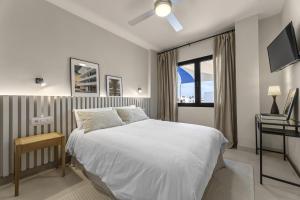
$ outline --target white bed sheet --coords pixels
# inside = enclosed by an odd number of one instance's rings
[[[78,159],[87,171],[99,177],[110,189],[117,199],[124,200],[201,200],[206,187],[213,173],[220,151],[227,141],[222,134],[218,130],[204,126],[148,119],[123,126],[93,131],[85,134],[81,130],[75,129],[68,140],[67,147],[67,151]]]

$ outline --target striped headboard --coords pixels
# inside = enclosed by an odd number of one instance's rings
[[[150,111],[150,99],[148,98],[107,97],[72,97],[38,96],[0,96],[0,178],[6,177],[13,173],[14,159],[14,138],[57,131],[63,133],[67,139],[72,130],[76,127],[75,117],[74,116],[72,110],[76,108],[89,108],[112,107],[132,105],[135,105],[143,108],[148,115]],[[54,161],[54,148],[46,148],[44,149],[22,155],[22,171],[38,167]],[[54,124],[34,126],[31,123],[32,117],[42,116],[52,116],[54,120]]]

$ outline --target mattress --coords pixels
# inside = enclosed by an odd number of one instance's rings
[[[81,130],[76,130],[71,134],[67,144],[67,151],[77,159],[89,174],[99,178],[115,198],[121,200],[146,200],[151,199],[164,200],[168,199],[177,200],[200,200],[217,164],[220,152],[227,141],[221,133],[215,129],[204,126],[155,120],[150,119],[118,127],[103,129],[84,134]]]

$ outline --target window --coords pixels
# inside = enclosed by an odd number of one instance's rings
[[[207,56],[199,58],[178,63],[177,72],[177,94],[178,94],[177,98],[178,106],[183,106],[206,107],[214,107],[214,82],[213,61],[212,56]]]

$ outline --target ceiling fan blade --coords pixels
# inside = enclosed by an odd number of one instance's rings
[[[182,1],[184,0],[171,0],[172,4],[175,5],[181,2]]]
[[[152,10],[150,10],[133,19],[128,22],[129,25],[133,26],[141,22],[142,21],[143,21],[152,16],[156,13],[155,12],[152,8]]]
[[[173,28],[176,32],[178,32],[182,30],[183,28],[183,27],[177,19],[175,15],[172,13],[171,13],[166,17],[169,23]]]

